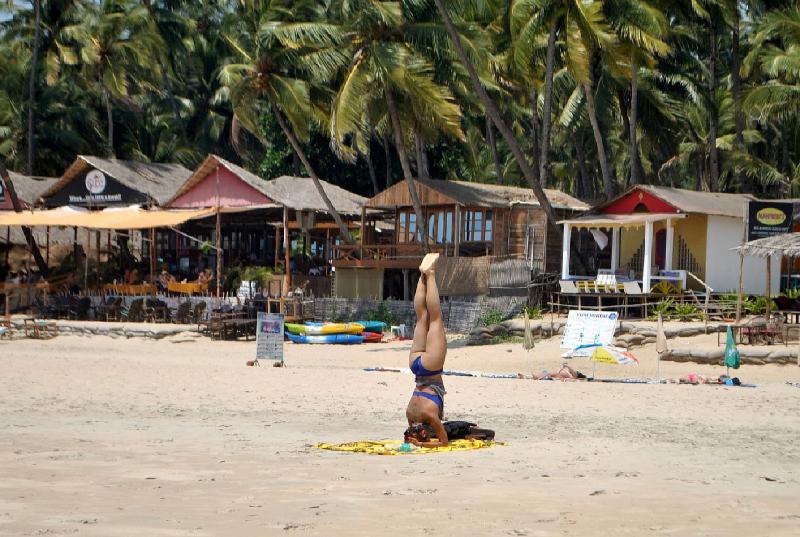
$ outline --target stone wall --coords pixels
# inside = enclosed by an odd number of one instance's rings
[[[318,321],[335,321],[368,320],[383,304],[397,319],[398,324],[404,323],[411,332],[417,320],[412,301],[330,298],[316,298],[314,302],[314,318]],[[446,330],[455,333],[467,333],[477,326],[481,317],[494,309],[504,318],[518,314],[526,301],[526,297],[490,297],[480,296],[471,300],[461,297],[451,300],[446,298],[442,303],[442,312]]]

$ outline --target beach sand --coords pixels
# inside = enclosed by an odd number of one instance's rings
[[[321,451],[314,444],[401,437],[413,378],[407,374],[364,372],[366,366],[407,367],[409,341],[349,347],[285,345],[287,368],[245,367],[254,354],[254,342],[213,342],[201,337],[179,336],[157,340],[62,336],[49,341],[24,340],[0,341],[0,535],[170,536],[391,535],[797,535],[800,522],[800,390],[784,383],[800,380],[798,366],[744,366],[734,374],[758,388],[590,383],[447,377],[446,417],[469,419],[494,430],[505,445],[478,451],[388,457]],[[468,348],[458,338],[451,342],[446,368],[507,373],[557,368],[561,363],[557,339],[541,342],[528,353],[517,343]],[[634,350],[642,364],[628,367],[597,365],[598,377],[656,376],[656,355],[652,345]],[[725,368],[664,362],[661,375],[676,377],[690,372],[720,375]],[[673,346],[716,346],[716,335],[670,341]],[[574,358],[572,365],[591,374],[591,363]]]

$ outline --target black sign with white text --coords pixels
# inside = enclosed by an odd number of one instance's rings
[[[100,170],[94,169],[78,175],[67,185],[46,200],[49,207],[71,205],[93,207],[101,207],[140,204],[148,203],[148,195],[125,186]]]
[[[789,202],[769,201],[750,201],[748,205],[748,222],[747,239],[748,241],[791,232],[793,221],[793,203]]]

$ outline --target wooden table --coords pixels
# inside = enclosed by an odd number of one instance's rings
[[[47,339],[57,336],[59,331],[58,326],[54,321],[50,321],[30,318],[26,318],[24,321],[24,329],[26,337],[37,339]]]

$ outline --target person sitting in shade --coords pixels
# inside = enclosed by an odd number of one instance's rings
[[[208,284],[213,278],[211,271],[208,267],[198,274],[197,283],[202,284]]]
[[[163,290],[167,289],[170,282],[176,281],[175,277],[170,274],[167,270],[162,270],[158,277],[158,284]]]

